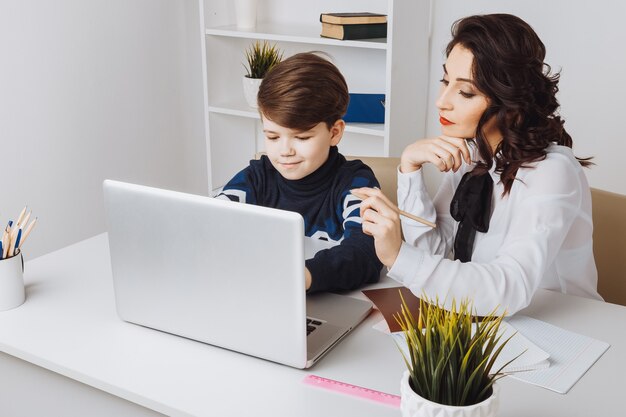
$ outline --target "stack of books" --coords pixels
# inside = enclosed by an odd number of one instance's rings
[[[387,38],[387,16],[383,14],[378,14],[367,12],[358,12],[356,13],[324,13],[320,15],[320,20],[322,24],[322,29],[321,36],[331,38],[343,40],[372,39],[371,38]]]

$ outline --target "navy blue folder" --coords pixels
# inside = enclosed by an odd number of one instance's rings
[[[385,109],[384,105],[385,101],[385,94],[375,94],[349,93],[350,99],[348,106],[347,112],[343,119],[347,122],[362,123],[384,123],[385,119]]]

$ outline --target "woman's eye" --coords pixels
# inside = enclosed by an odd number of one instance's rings
[[[461,90],[459,90],[459,94],[466,98],[471,98],[475,96],[477,94],[465,92]]]
[[[449,81],[443,78],[440,80],[439,80],[443,85],[447,86],[449,83]]]
[[[267,139],[271,141],[277,140],[279,138],[277,137],[266,136]]]

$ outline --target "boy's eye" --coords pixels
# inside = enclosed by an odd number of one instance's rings
[[[280,137],[274,136],[266,136],[267,139],[271,141],[277,140]]]
[[[296,139],[303,140],[307,140],[311,138],[311,136],[295,136]]]
[[[469,93],[462,90],[459,90],[459,94],[466,98],[471,98],[475,96],[477,94],[471,93]]]

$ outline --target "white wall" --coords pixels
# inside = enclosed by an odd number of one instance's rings
[[[203,90],[198,1],[190,0],[4,0],[0,1],[0,222],[4,223],[28,204],[40,220],[24,251],[28,259],[104,231],[101,182],[106,177],[202,194],[207,192],[205,132],[206,115]],[[626,13],[626,3],[604,1],[600,3],[528,0],[433,0],[429,103],[435,102],[444,48],[449,38],[450,25],[458,18],[474,13],[509,12],[526,19],[537,31],[548,48],[547,62],[557,69],[562,68],[560,100],[568,131],[573,135],[577,156],[595,156],[596,166],[586,171],[592,186],[626,194],[625,169],[621,160],[626,153],[626,142],[620,128],[626,108],[622,101],[626,95],[626,56],[623,52],[626,28],[621,19]],[[437,110],[431,105],[428,117],[428,135],[438,133]]]
[[[626,26],[623,21],[626,14],[626,3],[609,1],[591,2],[564,0],[471,0],[433,0],[429,102],[431,106],[427,119],[427,130],[429,137],[439,132],[438,116],[434,103],[438,92],[445,47],[450,38],[450,27],[456,19],[473,14],[504,12],[515,14],[528,22],[536,31],[546,46],[547,52],[546,62],[555,70],[562,69],[559,98],[566,129],[573,138],[575,154],[580,157],[594,156],[595,167],[585,170],[591,186],[626,195],[626,164],[623,159],[626,154],[626,137],[623,126],[626,115],[626,83],[624,79],[626,72]]]
[[[15,217],[26,203],[40,219],[24,249],[27,260],[105,230],[101,186],[103,179],[112,178],[184,191],[207,194],[207,179],[199,17],[197,0],[1,0],[0,9],[0,223]]]

